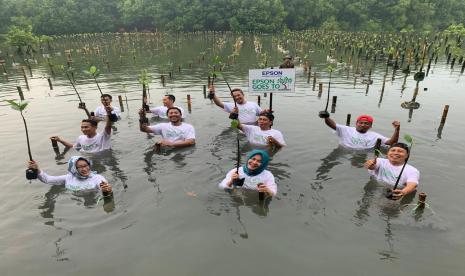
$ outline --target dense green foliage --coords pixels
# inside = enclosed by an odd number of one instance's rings
[[[201,31],[208,30],[239,31],[278,32],[286,29],[297,30],[312,28],[323,28],[331,30],[364,31],[427,31],[442,30],[452,24],[465,23],[465,1],[461,0],[297,0],[118,0],[111,1],[96,0],[0,0],[0,33],[7,33],[10,27],[14,25],[17,18],[28,18],[35,34],[59,34],[119,31],[123,29],[129,31],[138,30]]]

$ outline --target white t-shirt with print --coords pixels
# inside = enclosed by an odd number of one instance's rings
[[[271,136],[278,141],[281,145],[286,146],[283,136],[281,132],[275,129],[265,130],[261,130],[259,126],[247,125],[242,125],[243,132],[244,132],[247,137],[247,139],[252,147],[255,148],[263,149],[268,147],[268,136]]]
[[[101,119],[106,119],[104,118],[108,115],[107,114],[105,107],[102,105],[96,108],[94,112],[95,117],[97,117]],[[114,114],[120,119],[121,115],[121,112],[119,107],[114,106],[114,107],[112,106],[113,109],[111,113]]]
[[[93,174],[86,179],[80,179],[74,176],[70,173],[64,175],[56,176],[52,176],[47,174],[43,171],[41,171],[37,178],[44,183],[52,185],[65,185],[65,188],[72,191],[95,190],[101,190],[100,183],[107,182],[105,178],[98,174]]]
[[[378,180],[390,185],[390,186],[394,186],[397,180],[397,178],[401,171],[403,165],[395,166],[390,163],[388,159],[382,158],[377,158],[375,168],[374,170],[368,170],[370,174],[374,176]],[[420,174],[418,170],[411,165],[407,164],[405,167],[401,177],[399,181],[398,187],[402,189],[405,187],[406,183],[416,183],[418,186],[419,182]]]
[[[155,116],[163,119],[167,119],[167,112],[168,108],[165,106],[158,106],[160,107],[150,108],[150,112]],[[186,118],[186,115],[183,108],[176,106],[175,107],[180,109],[181,110],[181,114],[183,119]]]
[[[258,116],[262,110],[255,102],[250,102],[248,101],[244,104],[237,104],[238,110],[239,110],[239,114],[238,118],[241,123],[248,124],[254,124],[257,120],[256,116]],[[234,103],[224,103],[224,110],[230,114],[235,106]]]
[[[239,178],[245,178],[242,188],[252,190],[258,191],[257,184],[262,183],[269,188],[273,195],[277,195],[277,186],[273,175],[270,171],[266,170],[255,176],[249,176],[244,173],[242,165],[239,169]],[[225,178],[219,185],[220,188],[231,189],[234,187],[228,187],[227,183],[228,183],[231,178],[233,173],[237,170],[234,168],[228,172]]]
[[[354,149],[371,149],[375,147],[377,139],[380,138],[383,144],[389,139],[375,132],[369,131],[365,133],[361,133],[356,130],[355,127],[350,127],[338,124],[336,124],[336,133],[339,138],[339,143],[343,146]]]
[[[165,139],[171,142],[178,141],[183,141],[189,139],[195,139],[195,131],[193,126],[189,124],[185,123],[181,123],[181,125],[177,126],[172,125],[172,123],[160,123],[152,126],[148,126],[154,134],[161,135],[163,139]]]
[[[105,130],[95,135],[94,137],[90,138],[85,135],[80,135],[73,146],[75,148],[81,152],[94,153],[103,151],[111,148],[111,145],[110,140],[111,134],[108,134]]]

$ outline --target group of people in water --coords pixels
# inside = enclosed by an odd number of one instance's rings
[[[237,88],[230,91],[235,102],[222,102],[216,95],[215,88],[212,84],[209,88],[212,101],[225,112],[235,114],[239,122],[237,127],[246,137],[252,149],[243,165],[229,171],[224,179],[220,182],[219,187],[225,189],[234,189],[239,188],[258,191],[261,197],[266,196],[271,197],[277,194],[277,187],[274,176],[267,168],[272,154],[286,146],[284,138],[280,131],[272,128],[275,116],[271,110],[263,109],[254,102],[247,101],[243,91]],[[398,199],[417,190],[419,182],[419,170],[406,163],[409,156],[409,146],[398,142],[399,137],[400,125],[398,121],[391,122],[394,129],[390,139],[371,130],[374,121],[372,116],[366,115],[359,116],[354,127],[337,124],[326,111],[322,111],[319,115],[328,127],[335,131],[341,146],[355,150],[372,150],[379,138],[384,145],[389,147],[385,158],[376,158],[366,161],[365,167],[371,175],[392,188],[398,182],[397,188],[392,191],[392,199]],[[166,94],[163,98],[163,106],[152,108],[142,108],[139,112],[140,131],[161,136],[161,140],[155,144],[156,148],[166,147],[177,148],[187,147],[195,145],[195,130],[193,126],[182,121],[187,117],[182,107],[175,106],[175,96]],[[73,144],[57,136],[52,136],[50,140],[58,142],[69,148],[74,148],[80,152],[95,153],[111,149],[112,121],[118,120],[121,113],[120,109],[111,105],[112,97],[108,94],[102,94],[101,99],[102,105],[97,108],[89,119],[82,120],[81,125],[82,133]],[[111,194],[112,188],[105,178],[91,170],[92,161],[87,158],[80,156],[72,156],[68,162],[68,174],[59,176],[51,176],[40,170],[36,161],[29,161],[28,168],[38,170],[38,179],[45,183],[53,185],[63,185],[72,191],[83,190],[89,190],[100,191],[104,194]],[[150,126],[146,117],[148,112],[165,121]],[[101,132],[97,132],[97,128],[100,121],[104,122],[104,128]]]

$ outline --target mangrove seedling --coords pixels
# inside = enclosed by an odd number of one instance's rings
[[[88,70],[83,70],[83,72],[87,75],[91,76],[94,80],[96,84],[101,95],[103,95],[103,93],[101,89],[97,80],[97,78],[100,74],[100,70],[95,66],[91,66]]]
[[[23,121],[25,129],[26,139],[28,151],[29,159],[31,161],[33,160],[31,152],[30,142],[29,137],[27,125],[23,112],[26,108],[28,104],[28,102],[23,102],[17,103],[13,100],[7,100],[7,101],[12,109],[19,111]],[[26,171],[26,179],[30,180],[35,179],[37,179],[38,175],[38,170],[29,168]]]
[[[324,111],[320,111],[319,113],[319,117],[322,118],[327,118],[330,116],[328,110],[330,95],[330,90],[332,75],[333,70],[334,72],[334,66],[333,68],[330,64],[327,68],[327,69],[329,72],[330,73],[328,86],[327,99],[325,109]]]
[[[147,69],[143,69],[138,77],[138,80],[141,85],[142,83],[143,88],[142,95],[142,107],[145,111],[149,111],[149,107],[147,104],[147,90],[151,81],[151,79],[148,73]]]
[[[84,110],[86,114],[89,119],[91,118],[91,115],[87,109],[85,104],[82,100],[79,93],[78,92],[72,79],[70,73],[72,73],[72,68],[71,68],[67,70],[66,69],[65,73],[68,79],[76,94],[78,96],[79,102],[78,108]]]
[[[240,151],[240,146],[238,134],[236,138],[237,144],[237,150],[236,167],[236,173],[239,174],[239,169],[241,160],[240,156],[241,152]],[[238,186],[243,186],[245,179],[246,178],[236,178],[238,179],[234,179],[232,184],[234,188]]]

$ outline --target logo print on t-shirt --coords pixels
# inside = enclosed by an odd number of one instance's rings
[[[351,137],[351,140],[352,144],[356,145],[369,146],[369,140],[359,137]]]

